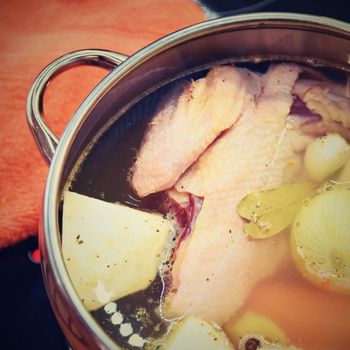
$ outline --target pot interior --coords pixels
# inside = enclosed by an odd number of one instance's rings
[[[180,80],[196,79],[205,75],[209,67],[215,64],[233,64],[264,72],[271,61],[275,62],[286,61],[295,62],[318,69],[334,80],[344,82],[349,71],[350,35],[346,28],[318,24],[315,18],[302,17],[293,19],[283,17],[272,20],[244,16],[242,21],[231,19],[218,20],[198,26],[196,30],[186,29],[146,48],[137,53],[110,74],[91,95],[93,97],[88,107],[83,105],[77,113],[62,139],[64,146],[60,145],[53,169],[57,182],[48,184],[47,192],[56,193],[56,198],[50,198],[56,210],[47,216],[52,220],[51,228],[55,226],[59,229],[55,233],[60,241],[62,206],[60,197],[64,189],[68,187],[75,192],[110,202],[118,202],[141,209],[158,210],[162,195],[152,195],[144,199],[137,197],[128,182],[128,173],[133,163],[147,125],[161,97]],[[58,313],[59,320],[68,339],[77,349],[90,342],[97,344],[102,348],[106,343],[106,335],[102,335],[95,322],[104,328],[108,335],[120,345],[127,346],[113,329],[113,325],[105,322],[106,314],[100,309],[90,314],[81,311],[81,305],[77,308],[78,298],[66,290],[62,293],[59,288],[57,299],[66,301],[68,314],[79,314],[74,316],[69,316]],[[47,253],[44,272],[48,281],[53,265],[58,267],[54,273],[67,284],[67,277],[59,247],[45,241],[43,250]],[[124,315],[130,315],[130,304],[136,308],[146,299],[154,297],[163,288],[158,278],[148,289],[134,298],[126,298],[120,302],[120,307],[125,309]],[[78,331],[73,334],[71,326],[67,326],[68,321],[77,325]],[[154,324],[149,329],[145,328],[143,336],[147,337],[152,333]],[[49,294],[52,295],[53,286],[48,285]],[[57,312],[57,302],[53,300],[53,305]],[[160,332],[165,331],[160,323]]]

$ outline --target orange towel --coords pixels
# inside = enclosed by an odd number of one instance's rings
[[[36,146],[25,118],[25,100],[32,82],[43,67],[58,56],[74,50],[86,48],[97,48],[114,50],[129,55],[153,41],[169,33],[184,27],[204,20],[204,15],[200,7],[191,0],[106,0],[102,1],[92,0],[31,0],[0,1],[0,79],[1,83],[0,104],[0,140],[1,144],[0,155],[0,248],[8,246],[37,233],[39,211],[48,168]],[[49,124],[56,133],[60,134],[68,121],[85,96],[106,73],[101,69],[89,67],[79,67],[66,72],[51,84],[44,98],[45,113]]]

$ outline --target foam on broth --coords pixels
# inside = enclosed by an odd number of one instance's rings
[[[306,280],[296,268],[290,256],[274,276],[257,284],[238,315],[250,310],[264,314],[282,327],[290,339],[292,344],[307,350],[340,349],[350,348],[350,296],[341,295],[319,289]],[[148,123],[159,100],[174,84],[171,83],[160,88],[135,105],[103,134],[93,147],[70,182],[70,190],[81,194],[111,202],[118,202],[135,208],[167,214],[164,204],[164,192],[140,198],[135,194],[128,181],[128,175],[136,156]],[[170,322],[161,318],[158,311],[161,294],[164,288],[162,280],[159,275],[147,289],[125,297],[116,301],[117,309],[122,315],[122,324],[128,324],[132,329],[132,334],[136,334],[149,342],[160,338],[165,334]],[[104,307],[92,312],[92,315],[105,331],[117,344],[126,349],[138,349],[128,342],[129,336],[123,336],[120,323],[114,324]],[[345,83],[348,76],[342,72],[322,67],[318,71],[335,81]],[[267,69],[269,62],[265,62],[258,64],[245,64],[244,67],[263,72]],[[181,78],[185,80],[196,79],[205,75],[207,69]],[[164,262],[167,266],[170,262]]]

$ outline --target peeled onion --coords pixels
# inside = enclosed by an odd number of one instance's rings
[[[335,179],[336,181],[343,182],[350,182],[350,156],[349,158],[345,164],[341,168],[337,173]]]
[[[338,134],[328,134],[314,140],[308,147],[305,153],[304,160],[305,170],[310,178],[315,181],[322,181],[326,179],[344,165],[344,164],[348,159],[350,155],[350,147],[346,140]]]
[[[305,201],[303,206],[293,223],[291,235],[292,249],[292,254],[297,266],[302,273],[302,275],[313,283],[321,288],[346,294],[350,294],[350,237],[349,233],[350,221],[350,195],[349,186],[327,183],[319,194],[310,199]]]

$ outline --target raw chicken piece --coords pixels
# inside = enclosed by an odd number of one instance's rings
[[[236,311],[240,308],[257,281],[272,274],[276,269],[287,249],[285,237],[281,234],[272,239],[253,241],[248,240],[242,231],[243,224],[240,218],[236,213],[236,207],[239,197],[236,192],[230,193],[219,193],[206,197],[190,237],[184,241],[178,250],[172,273],[173,281],[172,288],[177,292],[168,294],[163,305],[165,316],[171,318],[186,315],[197,316],[221,325]]]
[[[237,68],[227,66],[213,68],[206,77],[181,86],[165,100],[161,108],[152,121],[142,146],[133,170],[132,185],[140,197],[172,187],[184,171],[194,162],[213,140],[224,130],[233,125],[241,113],[245,94],[244,80]]]
[[[289,141],[293,151],[297,153],[301,153],[301,152],[305,151],[308,146],[315,138],[304,133],[299,129],[291,129],[286,132],[286,140],[288,140]]]
[[[281,261],[284,250],[284,236],[258,241],[250,241],[243,232],[241,219],[236,211],[236,206],[246,194],[256,191],[276,187],[283,183],[283,175],[293,151],[290,144],[282,142],[286,127],[286,121],[292,102],[291,91],[300,71],[297,66],[286,64],[272,66],[262,78],[262,93],[255,108],[254,97],[258,96],[257,90],[245,106],[245,111],[237,123],[210,147],[179,181],[176,186],[177,189],[205,197],[202,208],[198,216],[192,233],[179,249],[172,271],[174,293],[168,295],[163,305],[166,317],[172,317],[190,314],[221,324],[239,309],[255,284],[262,278],[273,273]],[[257,78],[252,73],[248,78],[250,87]]]
[[[175,248],[175,254],[176,254],[177,249],[182,243],[190,234],[193,228],[193,223],[195,222],[198,215],[202,207],[203,199],[195,196],[188,193],[183,192],[179,192],[173,189],[167,191],[167,200],[165,203],[169,216],[175,218],[176,226],[177,238]]]
[[[298,96],[303,96],[306,92],[308,90],[313,87],[318,86],[327,89],[340,96],[349,98],[350,96],[350,88],[349,81],[346,85],[334,82],[329,80],[324,81],[326,80],[321,81],[308,79],[298,79],[292,92]]]
[[[300,70],[295,65],[278,65],[271,67],[262,79],[263,96],[259,97],[257,106],[248,98],[245,107],[245,111],[236,124],[221,137],[215,141],[190,169],[181,177],[175,186],[178,191],[188,192],[200,196],[204,196],[223,191],[228,191],[237,186],[241,187],[248,186],[245,190],[246,194],[262,186],[273,188],[281,183],[282,175],[292,151],[290,146],[282,141],[287,129],[286,120],[292,101],[291,89]],[[257,77],[252,72],[249,84],[255,86]],[[277,161],[280,156],[284,157],[284,162]],[[259,93],[255,93],[253,97],[257,97]],[[289,149],[284,151],[285,147]]]
[[[303,153],[311,142],[315,139],[315,137],[303,131],[302,128],[304,126],[305,120],[314,120],[314,117],[304,117],[296,115],[289,114],[287,118],[287,125],[285,133],[281,141],[281,145],[279,146],[279,150],[280,154],[286,153],[284,154],[290,154],[284,173],[283,179],[283,183],[292,183],[302,179],[300,177],[301,172],[304,154]]]
[[[350,99],[336,94],[332,92],[326,87],[314,86],[299,96],[305,103],[308,108],[313,112],[321,115],[324,122],[337,122],[342,124],[346,128],[350,128]]]
[[[167,191],[167,195],[169,199],[175,202],[179,207],[184,208],[188,207],[190,204],[190,195],[187,193],[183,192],[179,192],[174,189],[171,189]]]
[[[327,134],[328,133],[336,133],[340,135],[345,138],[349,143],[350,141],[350,128],[344,128],[341,123],[335,122],[331,122],[315,121],[311,120],[301,125],[301,130],[307,134],[312,135],[315,137],[318,136],[322,136]]]
[[[343,94],[348,91],[342,91],[338,85],[312,81],[298,81],[295,87],[294,92],[305,104],[308,109],[312,112],[319,115],[322,119],[308,118],[305,123],[301,125],[301,130],[310,135],[319,136],[332,132],[338,133],[349,141],[350,141],[350,99]]]

